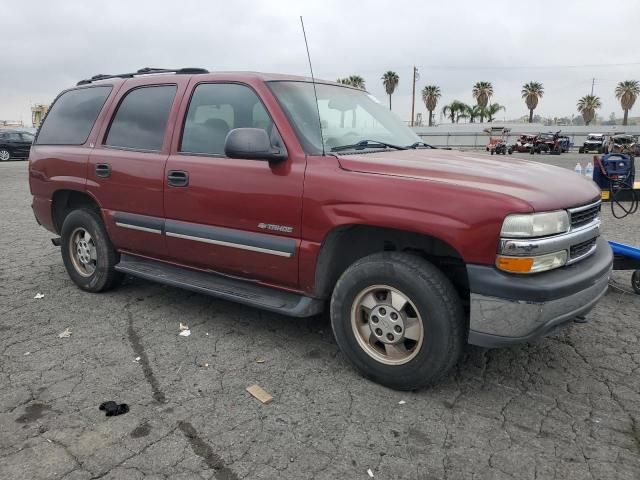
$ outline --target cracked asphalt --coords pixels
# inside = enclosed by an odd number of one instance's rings
[[[275,478],[308,479],[367,479],[370,468],[376,479],[639,479],[640,470],[640,296],[628,293],[630,272],[615,272],[615,284],[591,314],[589,325],[574,324],[534,344],[496,351],[469,347],[453,373],[435,388],[401,394],[361,378],[338,352],[326,315],[301,321],[137,279],[128,279],[122,287],[105,294],[86,294],[71,284],[50,234],[36,224],[31,212],[25,162],[0,163],[0,479],[252,479]],[[604,233],[611,239],[640,244],[640,214],[615,223],[605,208]],[[97,405],[108,400],[129,404],[129,414],[107,418]],[[244,390],[256,382],[275,397],[270,405],[262,405]],[[192,329],[189,337],[178,336],[180,321]],[[57,337],[67,327],[73,332],[69,338]],[[563,155],[567,167],[572,168],[576,161]],[[555,157],[536,157],[554,163]]]

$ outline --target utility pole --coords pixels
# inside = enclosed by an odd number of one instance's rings
[[[417,71],[417,69],[414,65],[413,70],[413,76],[412,97],[412,101],[411,118],[411,122],[410,124],[413,128],[414,124],[415,104],[415,90],[416,82],[419,77]]]

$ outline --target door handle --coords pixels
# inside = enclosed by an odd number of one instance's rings
[[[95,168],[96,176],[105,178],[110,177],[111,173],[111,166],[108,164],[102,163],[98,163]]]
[[[170,170],[167,177],[168,185],[172,186],[179,187],[187,186],[189,182],[189,177],[188,172],[184,171],[176,170]]]

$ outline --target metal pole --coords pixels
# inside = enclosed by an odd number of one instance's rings
[[[413,70],[413,78],[412,95],[412,99],[411,120],[411,125],[413,128],[414,124],[415,102],[415,93],[416,77],[417,69],[414,65]]]

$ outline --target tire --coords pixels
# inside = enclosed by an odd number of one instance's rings
[[[122,280],[124,275],[113,268],[119,262],[120,256],[111,243],[99,213],[93,210],[83,208],[75,210],[68,214],[63,223],[61,231],[61,251],[64,264],[69,275],[73,281],[79,288],[91,292],[100,292],[108,290],[118,285]]]
[[[633,288],[636,294],[640,294],[640,270],[636,270],[632,273],[631,282],[632,288]]]
[[[509,149],[508,152],[509,155],[512,155],[513,153],[513,149]]]
[[[339,347],[352,364],[367,378],[391,388],[401,390],[411,390],[434,384],[446,375],[459,359],[465,341],[466,321],[462,303],[453,286],[446,276],[432,264],[417,256],[394,252],[384,252],[371,255],[356,262],[345,271],[337,282],[331,300],[331,321],[334,334]],[[374,329],[374,320],[388,332],[396,332],[399,325],[391,322],[397,321],[403,324],[416,340],[402,339],[395,347],[379,340],[390,335],[379,329]],[[391,298],[398,299],[397,294],[406,299],[403,307],[395,310],[391,304]],[[367,311],[363,308],[367,298],[375,299],[375,307]],[[380,292],[386,292],[386,296],[380,297]],[[404,337],[404,330],[397,338]],[[390,311],[382,312],[382,307]],[[375,339],[373,344],[367,339]],[[375,312],[382,316],[377,318]]]
[[[0,149],[0,161],[7,161],[11,160],[11,153],[8,149],[4,148]]]
[[[495,151],[492,149],[491,151],[490,149],[490,154],[493,155],[494,155]]]

